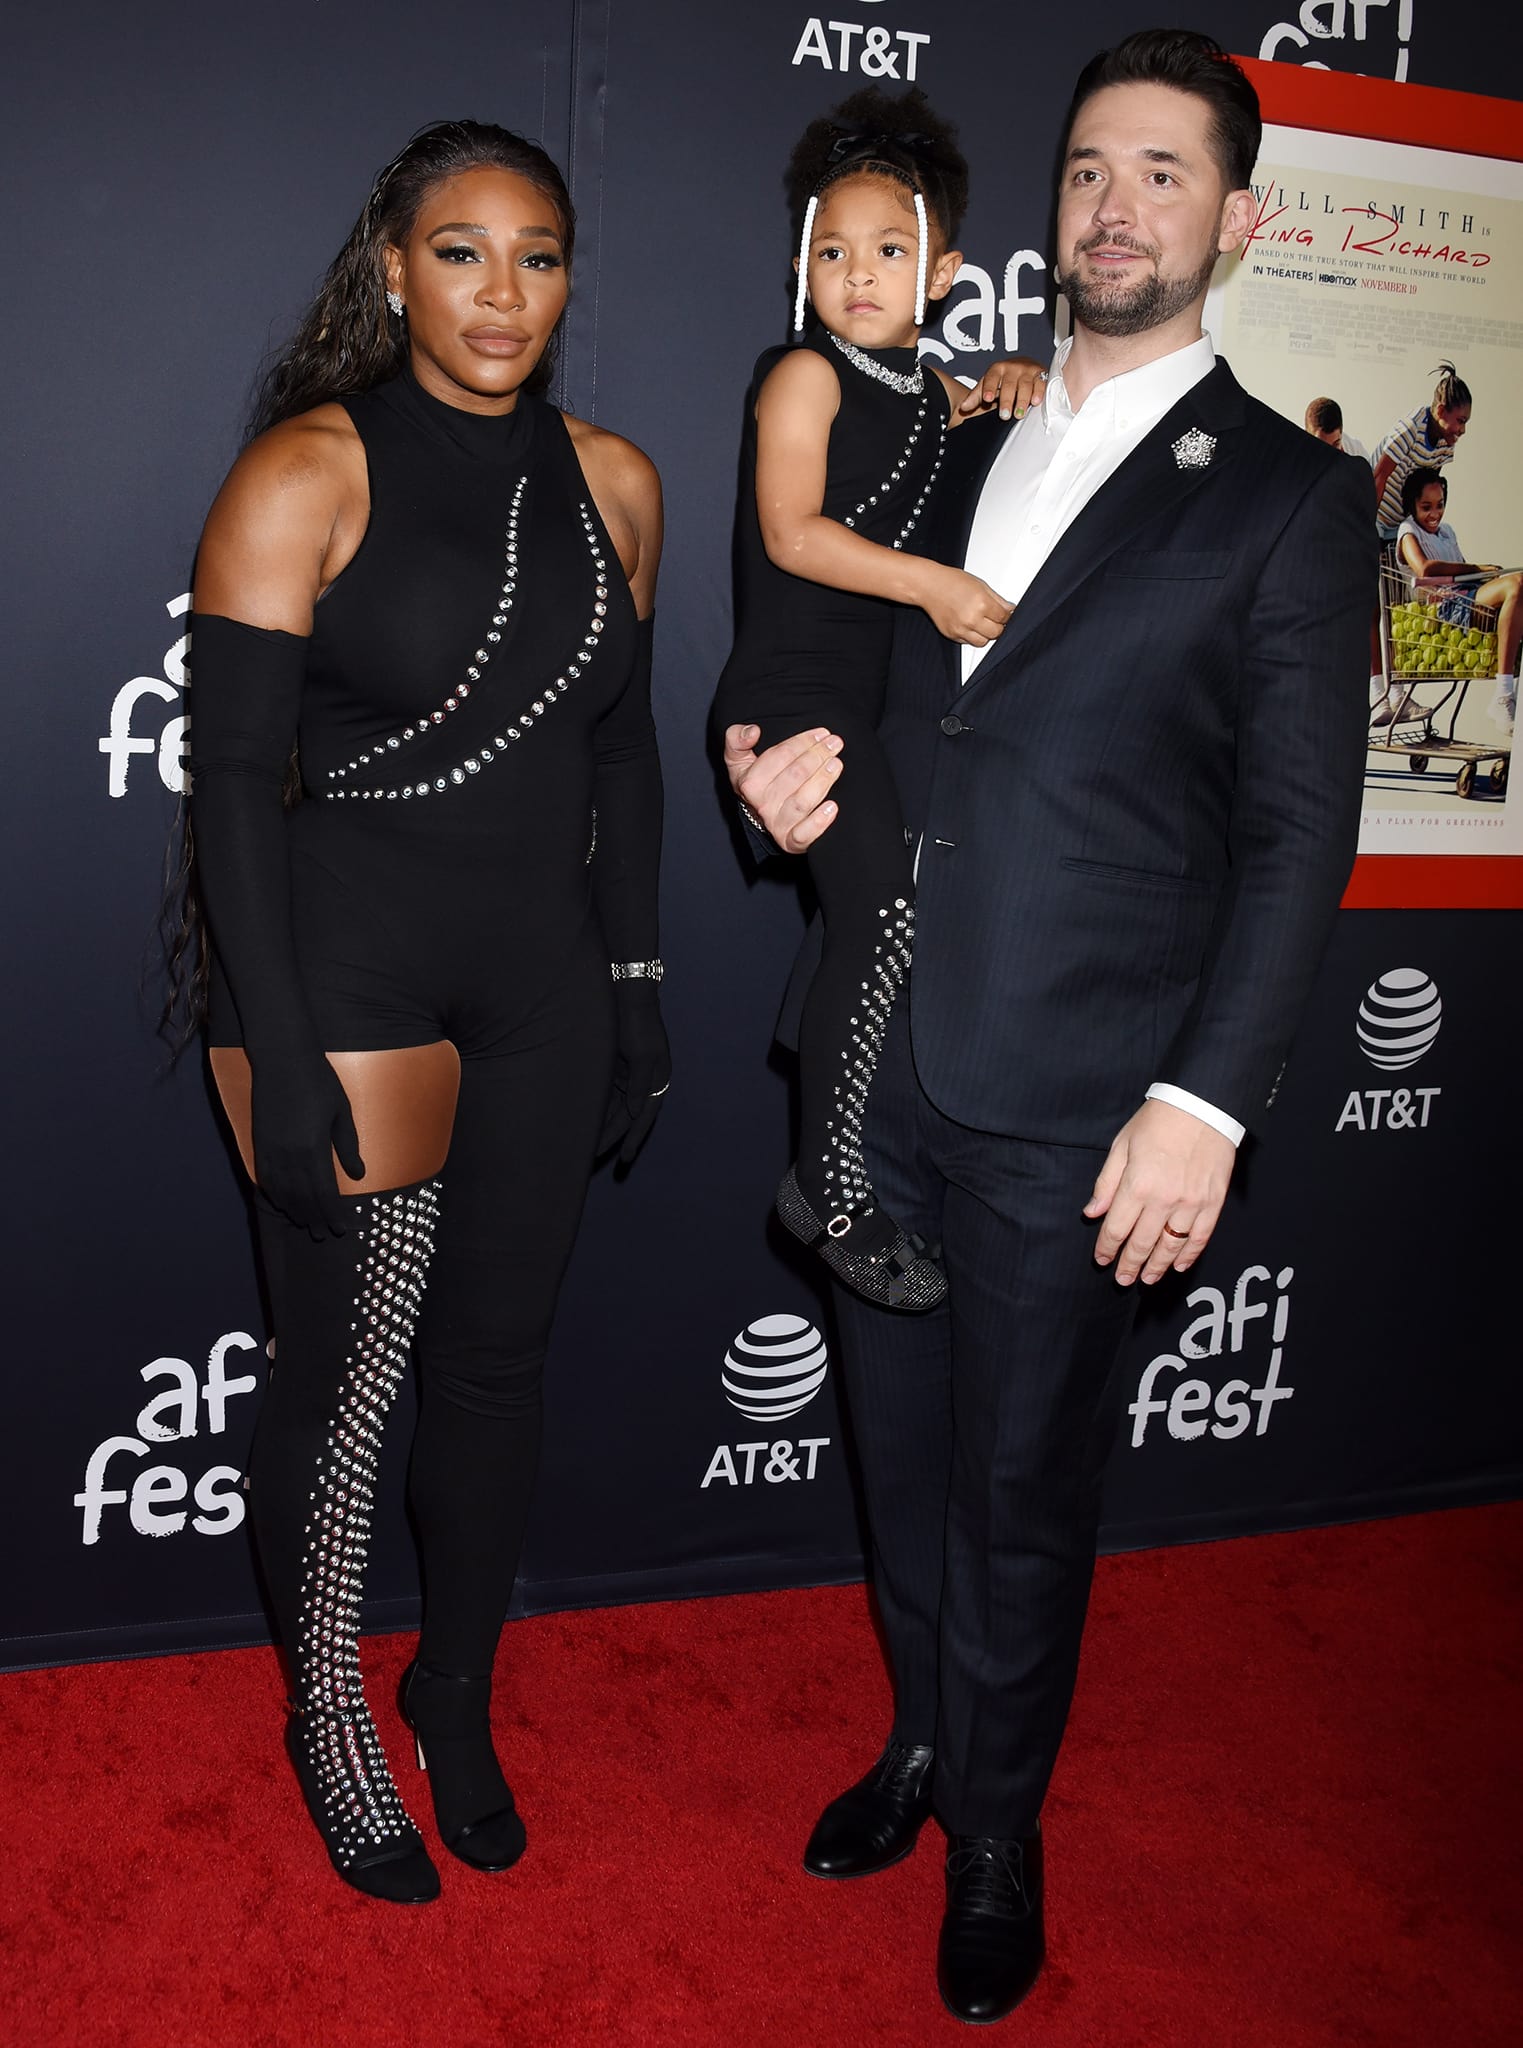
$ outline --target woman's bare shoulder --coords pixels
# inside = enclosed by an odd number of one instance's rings
[[[321,496],[346,491],[364,471],[363,445],[349,415],[342,405],[331,401],[279,423],[257,436],[239,455],[223,488],[241,498],[261,499]]]
[[[604,484],[634,510],[644,505],[659,506],[661,491],[659,474],[652,459],[630,439],[564,411],[562,416],[579,459],[591,482]]]

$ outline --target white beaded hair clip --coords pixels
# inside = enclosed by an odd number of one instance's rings
[[[917,224],[918,242],[914,323],[917,329],[923,324],[926,310],[929,235],[927,211],[922,193],[917,188],[912,197]],[[818,195],[811,195],[806,205],[800,241],[793,326],[795,334],[802,332],[808,293],[808,268],[813,224],[818,205]]]
[[[912,195],[919,239],[918,248],[914,323],[918,331],[925,319],[928,258],[928,231],[927,212],[922,194],[917,187]]]
[[[793,327],[796,334],[802,332],[808,288],[808,268],[812,235],[812,228],[818,205],[818,195],[811,195],[805,209],[800,245]]]

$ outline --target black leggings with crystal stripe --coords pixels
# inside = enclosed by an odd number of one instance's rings
[[[786,718],[761,716],[758,752],[814,724],[827,726],[843,740],[842,771],[833,790],[839,814],[807,855],[823,921],[823,949],[801,1016],[799,1042],[801,1112],[797,1180],[806,1200],[823,1223],[842,1211],[859,1213],[874,1199],[862,1160],[861,1128],[870,1086],[890,1014],[910,968],[913,936],[913,866],[892,771],[871,723],[828,700],[811,719],[791,710]]]

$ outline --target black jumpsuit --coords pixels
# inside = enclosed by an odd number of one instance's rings
[[[872,1193],[862,1161],[861,1125],[867,1094],[891,1008],[910,965],[914,919],[912,864],[893,778],[875,732],[885,694],[896,605],[883,599],[838,590],[783,571],[767,557],[756,505],[756,398],[766,377],[787,350],[773,349],[759,359],[747,403],[737,519],[736,639],[716,694],[715,724],[754,723],[762,727],[758,750],[817,724],[843,737],[838,817],[807,856],[824,918],[824,947],[800,1024],[801,1129],[797,1184],[817,1217],[872,1215]],[[840,386],[839,409],[831,426],[822,512],[874,542],[912,552],[942,458],[949,408],[944,385],[919,363],[914,348],[854,353],[899,380],[917,379],[920,390],[902,391],[863,368],[819,327],[803,342],[830,362]]]
[[[344,403],[364,445],[371,494],[368,527],[355,556],[317,603],[310,643],[298,643],[300,801],[284,813],[295,985],[323,1049],[358,1052],[452,1041],[462,1059],[458,1112],[440,1181],[352,1201],[347,1235],[320,1241],[259,1202],[278,1353],[251,1460],[251,1500],[263,1564],[299,1692],[317,1715],[355,1708],[324,1782],[329,1803],[351,1807],[350,1857],[402,1825],[359,1691],[355,1639],[380,1425],[416,1332],[421,1410],[409,1477],[426,1593],[420,1660],[450,1674],[487,1673],[512,1585],[538,1449],[541,1364],[609,1096],[617,1026],[610,961],[654,958],[661,788],[649,702],[649,639],[559,413],[527,396],[505,417],[471,415],[433,399],[407,374]],[[276,803],[291,734],[239,706],[232,680],[255,629],[206,617],[195,623],[194,825],[211,852],[204,880],[214,953],[208,1025],[212,1046],[248,1045],[258,1091],[259,1050],[239,1011],[266,988],[218,910],[238,848],[225,817],[240,802]],[[361,1794],[343,1775],[360,1756]]]

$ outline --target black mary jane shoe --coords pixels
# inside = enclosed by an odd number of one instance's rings
[[[882,1306],[916,1312],[933,1309],[946,1297],[946,1277],[920,1238],[908,1235],[879,1209],[841,1214],[822,1221],[799,1188],[794,1167],[790,1167],[777,1189],[776,1208],[780,1219],[794,1236],[817,1252],[838,1278],[860,1296]]]
[[[346,1884],[369,1897],[397,1904],[425,1904],[440,1897],[439,1874],[391,1785],[369,1717],[300,1707],[290,1704],[284,1738],[308,1811],[324,1842],[335,1871]],[[356,1754],[367,1764],[362,1783],[351,1765]]]
[[[838,1880],[868,1876],[891,1867],[910,1854],[931,1811],[934,1752],[930,1747],[891,1740],[870,1772],[824,1808],[806,1847],[803,1860],[804,1870],[815,1877]]]
[[[526,1848],[526,1833],[492,1745],[490,1733],[490,1677],[462,1677],[444,1673],[415,1660],[406,1669],[399,1688],[399,1710],[414,1736],[418,1767],[427,1772],[441,1838],[452,1855],[480,1872],[499,1873],[515,1864]]]
[[[991,2024],[1011,2012],[1034,1986],[1045,1958],[1042,1846],[1039,1832],[1028,1838],[1010,1839],[950,1836],[946,1867],[946,1907],[938,1945],[937,1982],[944,2004],[955,2017],[972,2024]]]

